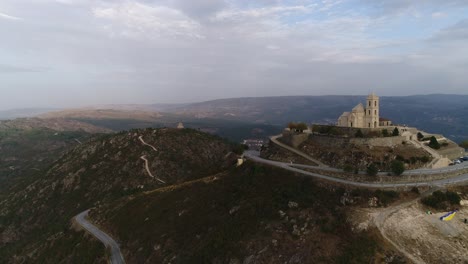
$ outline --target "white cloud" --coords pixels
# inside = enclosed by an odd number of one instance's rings
[[[1,13],[0,11],[0,18],[1,18],[9,20],[22,20],[22,18],[17,17],[5,14],[6,13]]]
[[[241,20],[247,18],[258,18],[276,16],[280,16],[278,17],[290,15],[296,13],[306,13],[312,11],[312,6],[297,5],[299,6],[273,6],[257,8],[244,10],[242,9],[229,9],[218,12],[212,20],[214,21],[231,20]]]
[[[130,37],[144,37],[155,38],[167,36],[170,37],[177,37],[181,36],[198,38],[202,38],[201,31],[201,25],[196,21],[188,17],[179,10],[163,6],[155,6],[134,2],[126,1],[128,2],[113,4],[108,4],[104,6],[93,8],[93,13],[96,18],[108,20],[111,23],[105,26],[113,35],[118,35]]]

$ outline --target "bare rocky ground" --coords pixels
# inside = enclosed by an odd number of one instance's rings
[[[435,212],[432,214],[425,213],[430,209],[418,202],[403,208],[388,216],[384,221],[382,227],[387,237],[408,253],[412,255],[419,263],[468,263],[468,224],[464,224],[463,220],[468,217],[468,200],[462,200],[459,210],[454,219],[450,221],[442,221],[438,218],[447,212]],[[372,227],[372,223],[385,208],[374,209],[369,208],[356,209],[350,220],[357,229],[366,230]]]

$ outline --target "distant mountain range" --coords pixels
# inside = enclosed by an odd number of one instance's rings
[[[310,123],[335,123],[338,117],[345,111],[349,111],[360,102],[364,103],[367,96],[285,96],[279,97],[242,98],[223,99],[192,104],[179,107],[164,109],[160,110],[200,118],[214,118],[266,124],[278,126],[284,126],[291,121],[300,121]],[[430,95],[400,96],[384,96],[380,97],[381,116],[391,119],[396,124],[406,124],[429,132],[442,134],[456,141],[468,139],[468,95],[455,95],[434,94]]]
[[[84,109],[59,111],[41,117],[65,118],[89,122],[95,125],[117,130],[153,126],[172,126],[179,122],[183,122],[193,128],[202,128],[216,132],[227,128],[231,131],[237,127],[245,127],[242,135],[236,136],[229,132],[228,137],[236,140],[250,135],[245,129],[255,130],[257,126],[262,126],[260,135],[264,136],[269,133],[278,133],[288,122],[295,121],[310,123],[335,123],[338,117],[345,111],[349,111],[360,102],[365,102],[366,96],[291,96],[224,99],[188,104],[119,105],[103,105]],[[468,138],[468,95],[452,95],[434,94],[430,95],[400,96],[381,96],[381,116],[391,119],[395,124],[403,124],[416,127],[429,132],[442,134],[457,142]]]

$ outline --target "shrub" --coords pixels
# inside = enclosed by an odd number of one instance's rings
[[[423,156],[421,159],[422,162],[425,163],[429,162],[430,161],[430,157],[426,156]]]
[[[399,136],[399,131],[397,127],[395,127],[392,133],[392,136]]]
[[[456,193],[454,192],[448,191],[444,193],[440,191],[437,191],[433,193],[433,194],[422,199],[422,203],[428,206],[439,209],[444,209],[446,208],[448,204],[455,205],[459,205],[461,200],[460,196]]]
[[[348,164],[346,164],[345,166],[344,164],[343,171],[349,173],[353,172],[354,169],[352,165]]]
[[[362,133],[361,129],[358,129],[356,133],[355,132],[355,137],[359,138],[363,138],[364,136],[363,131]]]
[[[459,205],[461,200],[461,197],[455,192],[447,191],[446,194],[447,201],[451,202],[450,203],[450,204],[455,205]]]
[[[417,135],[418,140],[421,141],[424,137],[422,133],[420,132],[418,132]]]
[[[393,160],[391,164],[391,171],[396,175],[400,175],[405,171],[405,167],[403,162],[399,160]]]
[[[308,127],[307,124],[306,124],[302,122],[300,124],[299,122],[296,126],[296,129],[300,132],[304,132],[302,131],[307,130]]]
[[[389,133],[387,129],[383,129],[382,131],[382,135],[385,137],[388,137],[389,135]]]
[[[440,147],[440,145],[435,137],[436,136],[432,136],[430,139],[430,142],[428,146],[434,149],[439,149]]]
[[[378,171],[378,169],[376,165],[372,163],[373,164],[370,164],[367,168],[366,173],[367,171],[367,175],[372,176],[373,176],[377,175]]]

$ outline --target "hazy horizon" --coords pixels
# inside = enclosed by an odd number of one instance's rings
[[[32,108],[71,108],[111,104],[191,103],[226,98],[311,95],[363,95],[374,92],[381,96],[402,96],[420,94],[468,94],[468,52],[466,45],[468,38],[468,0],[427,1],[391,0],[264,0],[248,1],[196,0],[192,1],[174,0],[5,0],[0,3],[0,31],[2,38],[0,45],[0,110]]]

